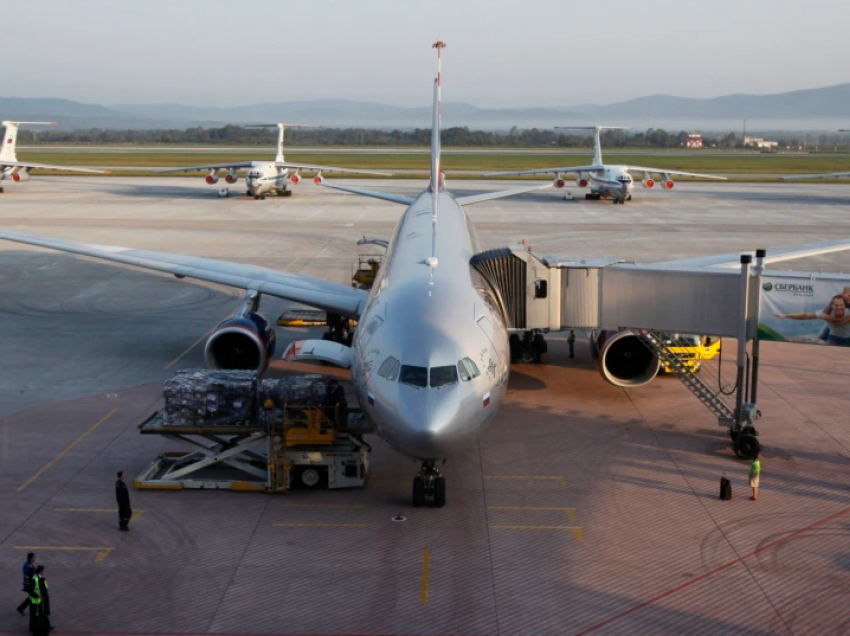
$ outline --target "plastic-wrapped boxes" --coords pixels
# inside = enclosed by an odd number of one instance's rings
[[[183,370],[177,372],[174,377],[165,382],[164,389],[166,424],[176,426],[204,426],[246,424],[253,420],[256,412],[257,382],[256,372],[250,371],[197,370]]]

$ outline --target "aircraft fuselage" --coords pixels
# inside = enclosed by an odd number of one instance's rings
[[[627,170],[622,166],[606,166],[602,169],[593,171],[587,173],[589,179],[591,192],[599,195],[603,198],[624,201],[630,199],[634,184],[633,179]]]

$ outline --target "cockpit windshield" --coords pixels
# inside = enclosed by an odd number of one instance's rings
[[[426,367],[422,367],[409,365],[401,365],[401,370],[399,380],[401,383],[419,387],[427,387],[428,381],[428,370]]]
[[[430,368],[430,387],[435,388],[453,384],[457,384],[458,380],[457,368],[453,365],[448,366],[434,367]]]

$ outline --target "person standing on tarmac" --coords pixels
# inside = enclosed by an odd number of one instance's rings
[[[569,357],[574,359],[574,346],[576,338],[574,330],[571,329],[569,334],[567,340],[569,347]]]
[[[43,576],[45,565],[38,565],[32,580],[32,584],[30,594],[30,611],[29,628],[33,636],[41,636],[54,629],[49,620],[49,598],[47,590],[47,583]]]
[[[749,469],[749,484],[752,489],[753,494],[750,501],[757,501],[761,469],[758,450],[756,451],[753,460]]]
[[[129,531],[129,522],[132,516],[132,511],[130,503],[129,491],[123,480],[124,476],[124,472],[120,470],[117,474],[118,478],[115,485],[116,495],[116,499],[118,504],[119,522],[119,530],[124,531]]]
[[[22,591],[27,592],[27,597],[17,608],[18,613],[25,617],[25,609],[29,606],[31,601],[30,597],[30,593],[34,577],[36,572],[35,557],[35,553],[29,552],[27,555],[26,560],[23,566],[23,584]]]

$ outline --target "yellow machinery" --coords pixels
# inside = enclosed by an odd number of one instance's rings
[[[721,339],[691,334],[682,334],[664,333],[662,336],[667,347],[691,370],[695,372],[699,370],[703,361],[713,359],[721,349]],[[674,372],[667,361],[661,360],[663,372],[668,373]]]
[[[357,269],[352,278],[352,284],[363,289],[370,289],[374,283],[383,258],[380,254],[359,255]]]

